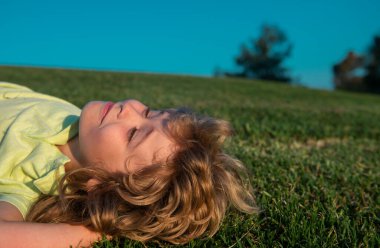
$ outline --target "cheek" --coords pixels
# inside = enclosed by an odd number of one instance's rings
[[[80,118],[80,124],[85,128],[91,127],[94,126],[98,126],[100,123],[100,113],[104,104],[104,102],[98,101],[91,101],[86,104],[82,109],[81,115]]]
[[[121,158],[125,150],[126,143],[125,142],[125,136],[123,136],[123,129],[111,126],[100,128],[96,128],[92,129],[87,135],[82,137],[81,149],[84,156],[83,157],[88,161],[101,161],[105,162],[110,161],[115,161]]]

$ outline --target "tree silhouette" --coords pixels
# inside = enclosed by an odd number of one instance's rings
[[[368,59],[368,63],[366,66],[367,75],[364,77],[365,86],[366,84],[368,91],[375,93],[379,93],[380,95],[380,36],[375,36],[373,40],[374,41],[373,45],[370,46]]]
[[[339,89],[351,91],[367,92],[372,93],[376,93],[380,94],[380,36],[375,36],[373,40],[374,42],[370,47],[367,54],[363,55],[359,55],[351,51],[349,52],[343,60],[333,66],[334,79],[335,89]],[[358,71],[363,71],[362,75],[358,75]]]
[[[236,64],[240,67],[242,67],[242,71],[234,73],[225,73],[226,76],[233,76],[268,80],[284,82],[290,82],[291,78],[287,75],[288,69],[282,66],[283,61],[291,55],[292,45],[287,40],[285,33],[276,26],[268,25],[263,25],[261,29],[261,34],[256,40],[252,40],[251,48],[243,44],[241,47],[240,55],[235,58]]]
[[[365,57],[357,54],[352,51],[350,51],[343,60],[333,66],[334,79],[335,89],[340,89],[352,91],[367,91],[366,84],[365,86],[363,76],[357,75],[357,71],[365,67]]]

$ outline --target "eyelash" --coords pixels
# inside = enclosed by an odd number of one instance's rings
[[[133,138],[135,134],[138,129],[135,127],[133,128],[132,129],[128,136],[128,140],[130,143]],[[149,114],[150,110],[150,109],[148,106],[147,109],[145,111],[145,117],[147,118]]]
[[[150,110],[150,109],[148,106],[147,109],[145,111],[145,117],[147,118],[149,114]]]
[[[134,129],[133,127],[128,136],[128,141],[131,142],[131,141],[133,138],[133,137],[137,130],[138,129],[134,127]]]

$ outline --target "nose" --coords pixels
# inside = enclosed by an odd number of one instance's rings
[[[133,117],[142,116],[143,111],[148,107],[136,99],[128,99],[124,101],[123,101],[121,105],[122,105],[122,109],[121,116],[124,117]]]

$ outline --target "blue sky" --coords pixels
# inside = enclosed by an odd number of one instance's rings
[[[238,55],[240,45],[259,35],[260,28],[264,23],[276,25],[283,30],[294,47],[291,57],[284,64],[291,69],[291,75],[298,78],[303,85],[315,88],[332,89],[332,81],[331,66],[340,60],[351,50],[362,54],[372,42],[373,36],[380,33],[380,1],[361,0],[279,1],[270,0],[264,1],[223,0],[169,1],[82,1],[76,0],[56,1],[40,0],[32,1],[0,0],[0,65],[23,65],[42,66],[147,72],[212,76],[216,67],[231,71],[237,68],[232,60]]]

